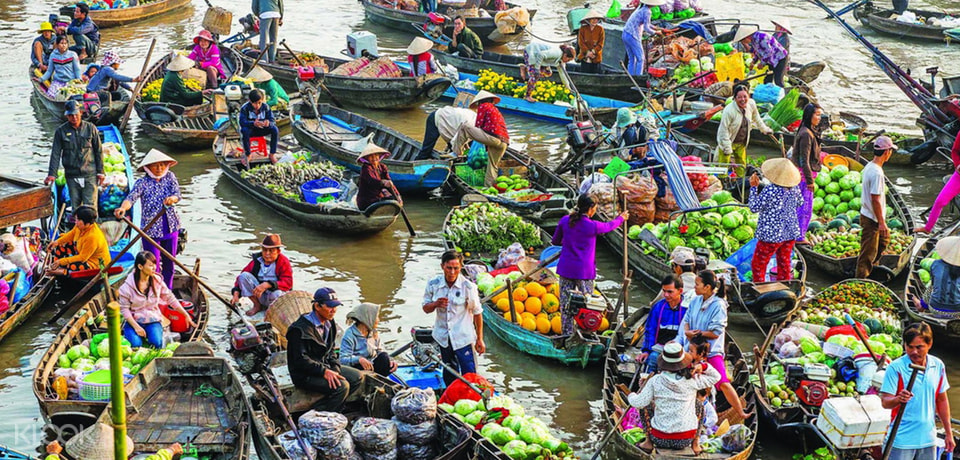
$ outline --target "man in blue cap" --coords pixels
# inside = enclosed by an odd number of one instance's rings
[[[56,180],[61,163],[64,169],[66,182],[71,200],[72,210],[77,211],[82,204],[97,209],[98,186],[102,184],[105,177],[100,135],[95,125],[82,119],[79,104],[75,101],[71,100],[66,103],[65,115],[68,121],[58,127],[53,138],[53,145],[49,162],[48,175],[44,182],[46,186]]]
[[[317,290],[314,295],[311,312],[304,314],[290,326],[286,333],[288,368],[292,380],[295,386],[302,389],[323,394],[326,396],[314,404],[313,409],[324,411],[339,411],[348,396],[361,387],[364,377],[361,371],[347,366],[341,367],[335,355],[338,328],[334,318],[337,307],[341,305],[333,289],[324,287]]]

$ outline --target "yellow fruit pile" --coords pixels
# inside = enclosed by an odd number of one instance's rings
[[[141,89],[140,96],[144,102],[158,102],[159,100],[163,80],[162,78],[153,81],[146,85]],[[187,88],[193,91],[199,91],[203,90],[203,87],[197,79],[185,79],[184,83]]]
[[[528,283],[519,283],[513,290],[513,304],[518,317],[516,323],[528,330],[535,331],[545,335],[555,335],[563,332],[559,310],[559,285],[555,283],[544,286],[536,282]],[[506,290],[493,297],[492,301],[507,320],[511,322],[510,301]]]

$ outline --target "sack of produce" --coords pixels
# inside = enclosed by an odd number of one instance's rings
[[[362,453],[381,454],[396,451],[397,443],[398,428],[393,421],[369,417],[364,417],[356,420],[350,431],[357,447]]]
[[[362,452],[358,454],[361,460],[395,460],[402,457],[398,457],[398,453],[396,449],[395,449],[385,453],[364,453]]]
[[[740,424],[731,427],[729,431],[722,437],[722,450],[729,453],[734,453],[743,451],[750,443],[752,439],[752,431],[747,426]]]
[[[426,445],[430,444],[437,438],[438,432],[438,425],[435,420],[431,420],[418,424],[409,424],[401,421],[394,418],[398,437],[402,444]]]
[[[613,183],[605,182],[600,182],[598,183],[594,183],[589,189],[588,194],[591,198],[598,206],[598,210],[602,213],[608,215],[612,215],[616,212],[615,201],[615,191]]]
[[[316,451],[314,447],[310,445],[308,440],[304,439],[307,443],[307,447],[309,451],[305,454],[292,429],[278,436],[278,441],[287,453],[289,458],[294,459],[309,458],[311,459],[316,458]]]
[[[356,451],[354,442],[351,436],[344,430],[344,436],[335,443],[328,446],[316,446],[319,453],[317,459],[328,460],[353,460],[358,458]]]
[[[657,222],[664,222],[669,220],[670,213],[679,209],[674,196],[670,188],[667,188],[664,196],[655,198],[654,202],[656,211],[654,221]]]
[[[437,399],[432,389],[407,388],[398,392],[391,402],[391,408],[397,419],[406,423],[417,424],[427,422],[435,419],[437,414]]]
[[[410,444],[400,444],[398,451],[398,458],[406,460],[431,460],[437,456],[437,451],[433,444],[424,445]]]
[[[317,448],[334,446],[340,443],[344,437],[349,438],[346,428],[348,424],[348,420],[344,415],[339,413],[312,410],[303,414],[299,419],[298,423],[301,435],[312,445]]]

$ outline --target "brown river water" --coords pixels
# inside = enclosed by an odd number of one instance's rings
[[[180,163],[175,169],[185,195],[179,211],[190,238],[182,260],[203,259],[203,274],[212,285],[226,293],[247,254],[268,231],[281,233],[295,271],[295,288],[311,291],[322,286],[332,286],[346,303],[337,316],[342,320],[351,305],[364,301],[383,304],[382,333],[389,347],[406,344],[410,327],[432,325],[433,318],[421,312],[420,303],[426,281],[439,273],[440,226],[450,204],[435,199],[409,198],[406,207],[419,236],[411,239],[400,222],[378,235],[362,238],[320,234],[286,220],[251,199],[224,178],[208,150],[175,154]],[[873,128],[918,133],[912,122],[920,112],[872,62],[871,55],[814,5],[802,1],[714,0],[702,3],[717,18],[742,17],[770,29],[769,19],[788,16],[795,30],[792,49],[794,62],[824,60],[828,67],[813,85],[827,111],[849,110],[861,114]],[[601,368],[581,370],[530,359],[487,333],[488,352],[480,358],[481,372],[503,391],[519,400],[531,413],[546,420],[554,431],[586,458],[592,454],[605,430],[601,415]],[[0,27],[6,45],[0,50],[0,80],[8,94],[0,104],[0,124],[7,133],[0,136],[1,172],[42,181],[49,155],[49,138],[57,124],[39,103],[26,96],[32,91],[25,74],[29,46],[40,23],[61,4],[51,0],[0,0]],[[41,443],[42,421],[31,388],[30,375],[60,327],[45,325],[53,307],[48,305],[0,345],[0,444],[30,452]],[[411,39],[410,35],[366,23],[360,4],[349,0],[318,1],[288,1],[281,35],[293,48],[333,55],[345,48],[345,34],[363,29],[377,33],[382,54],[399,54]],[[185,48],[199,27],[207,5],[197,0],[192,5],[167,15],[117,29],[103,31],[101,50],[117,48],[127,60],[120,72],[131,76],[139,71],[152,38],[158,38],[154,59],[174,47]],[[916,69],[915,75],[936,64],[947,74],[957,74],[958,47],[935,43],[903,42],[867,31],[865,35],[897,62]],[[556,165],[567,152],[562,126],[507,116],[512,139],[538,159]],[[928,165],[920,167],[886,167],[886,171],[915,213],[927,208],[939,190],[945,167]],[[568,39],[564,11],[580,5],[576,0],[527,0],[525,5],[539,9],[531,30],[544,39]],[[412,111],[368,114],[414,137],[421,138],[426,114],[440,106],[435,103]],[[599,288],[614,296],[619,286],[619,260],[602,246],[598,248]],[[227,343],[226,310],[214,301],[207,339],[224,352]],[[124,138],[137,159],[156,145],[138,132],[135,114]],[[788,458],[793,452],[780,446],[780,441],[761,431],[758,456],[771,459]],[[763,338],[752,322],[731,324],[732,334],[745,348]],[[960,384],[960,360],[935,343],[933,352],[947,361],[952,385]],[[213,3],[232,10],[235,18],[248,12],[249,0],[220,0]],[[631,293],[633,306],[649,301],[653,293],[635,285]],[[960,1],[937,0],[930,9],[960,10]],[[815,289],[838,281],[810,275]],[[902,278],[891,284],[901,294]],[[951,394],[954,405],[960,404],[960,398]],[[754,149],[752,154],[773,154]]]

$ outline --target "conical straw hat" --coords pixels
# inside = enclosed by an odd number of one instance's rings
[[[950,236],[942,239],[936,244],[935,249],[941,259],[951,265],[960,266],[960,236]]]
[[[774,184],[782,187],[791,188],[797,186],[800,182],[800,172],[790,159],[784,158],[776,158],[765,161],[760,168],[764,176]]]
[[[598,19],[602,20],[606,18],[605,17],[595,10],[592,9],[588,11],[588,12],[581,20],[582,23],[591,19]]]
[[[774,20],[770,21],[776,26],[778,26],[785,30],[787,33],[792,35],[792,30],[791,23],[789,18],[784,17],[779,19]]]
[[[416,37],[410,44],[407,49],[407,53],[411,55],[418,55],[426,52],[433,48],[433,42],[428,39],[424,37]]]
[[[167,70],[177,72],[189,69],[195,66],[195,62],[185,56],[177,54],[167,65]]]
[[[73,458],[82,459],[109,459],[114,457],[114,437],[113,428],[104,423],[99,422],[81,432],[66,442],[65,449],[68,454]],[[131,438],[127,435],[126,442],[127,458],[134,451],[134,444]]]
[[[472,98],[470,105],[472,107],[486,100],[491,99],[493,104],[496,104],[500,102],[500,97],[496,95],[485,90],[481,90]]]
[[[167,162],[172,162],[171,168],[179,162],[160,151],[156,149],[151,149],[148,153],[143,159],[137,169],[138,171],[142,172],[146,166],[156,163]]]
[[[368,142],[366,146],[357,159],[358,161],[370,155],[382,153],[387,156],[391,155],[389,151],[383,148],[372,142]]]
[[[739,42],[748,37],[753,35],[755,32],[759,31],[759,27],[754,25],[741,24],[738,29],[731,43],[735,43]]]
[[[247,76],[249,78],[255,83],[266,82],[274,78],[269,72],[258,65],[251,70]]]

